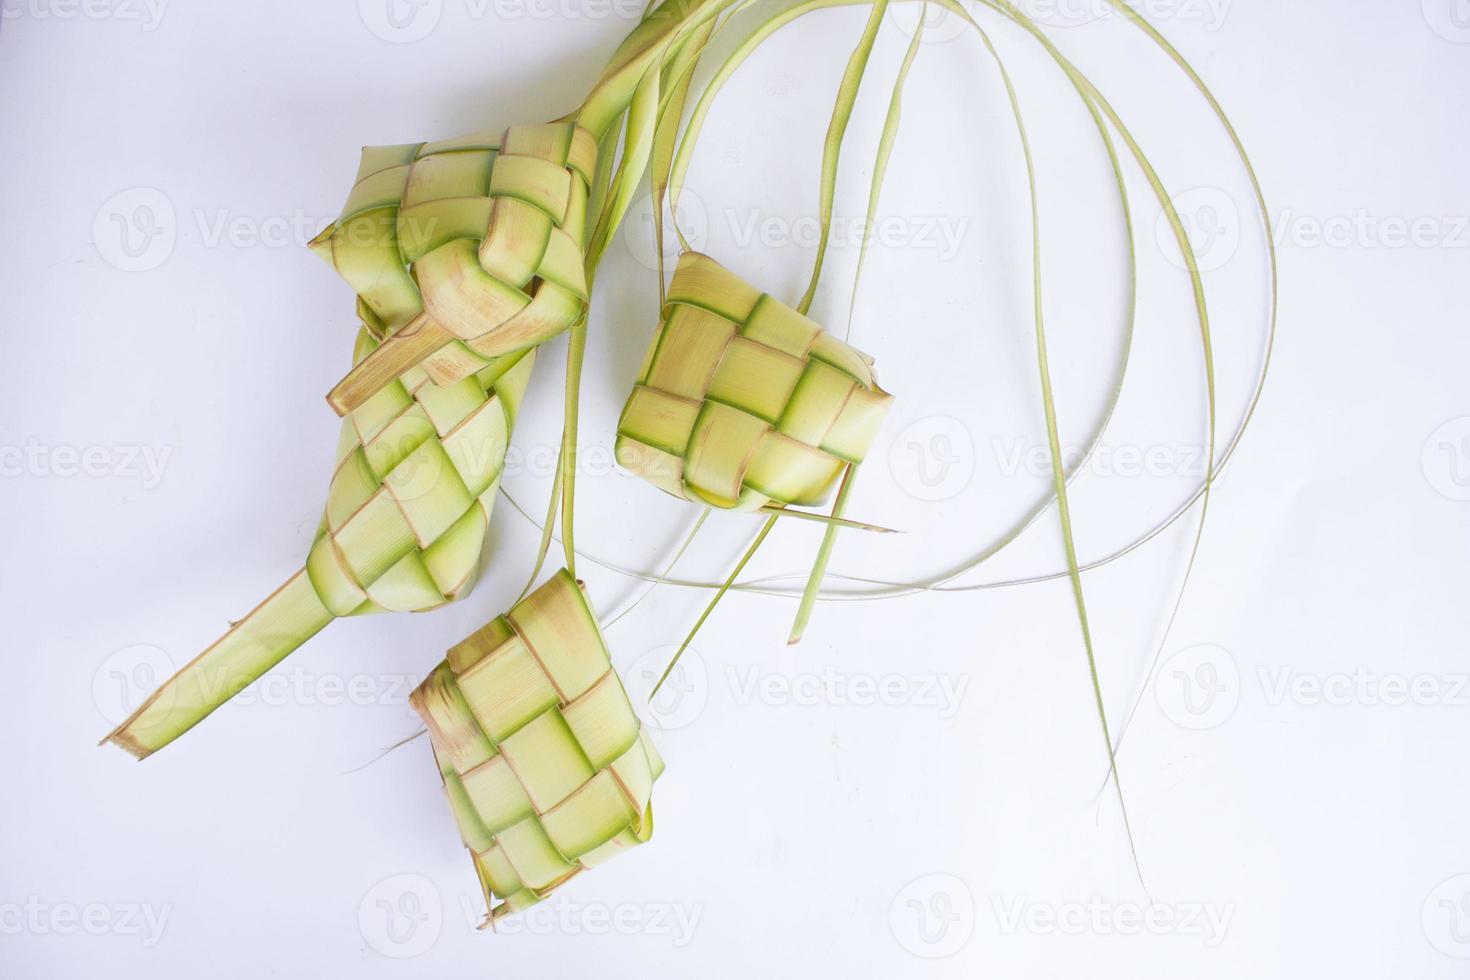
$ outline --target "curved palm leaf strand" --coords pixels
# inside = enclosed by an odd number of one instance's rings
[[[731,572],[725,586],[714,595],[694,626],[679,647],[648,696],[650,702],[655,698],[662,686],[676,667],[683,654],[727,591],[729,586],[753,557],[776,524],[778,516],[773,514],[768,516],[761,529],[739,562]]]
[[[1278,266],[1275,240],[1269,230],[1269,211],[1261,183],[1237,130],[1212,92],[1188,61],[1147,21],[1123,4],[1109,0],[1157,45],[1185,74],[1204,99],[1225,130],[1244,166],[1250,181],[1259,213],[1267,229],[1265,240],[1269,261],[1270,317],[1269,334],[1273,341],[1277,325]],[[1122,742],[1160,661],[1173,625],[1177,617],[1187,583],[1198,553],[1199,541],[1197,536],[1177,599],[1147,672],[1141,680],[1138,691],[1119,731],[1117,748],[1121,748]],[[1254,415],[1264,386],[1259,384],[1251,396],[1241,428],[1242,433]],[[1262,371],[1262,382],[1270,363],[1272,345],[1268,344]]]
[[[875,0],[866,25],[849,59],[839,87],[824,143],[819,196],[819,242],[807,290],[796,308],[803,315],[808,313],[820,281],[826,249],[829,241],[837,172],[841,148],[861,84],[864,79],[877,32],[887,8],[888,0]],[[665,678],[746,564],[752,559],[774,526],[777,515],[773,514],[760,531],[736,569],[716,594],[680,647],[664,674]],[[854,468],[849,465],[827,531],[812,568],[807,591],[813,593],[819,588],[851,484]],[[790,642],[797,642],[810,616],[813,601],[803,598]],[[655,183],[667,186],[673,176],[672,170],[665,176],[655,174]],[[675,117],[668,141],[670,147],[679,122]],[[662,232],[656,238],[656,246],[662,263]],[[743,60],[741,49],[737,49],[731,60]],[[746,53],[760,43],[747,41]],[[671,153],[670,166],[677,165]],[[655,207],[661,209],[661,201],[655,200]]]
[[[805,292],[796,307],[803,315],[808,314],[814,300],[829,243],[838,168],[841,149],[877,34],[888,6],[888,0],[874,0],[863,33],[846,66],[824,142],[819,199],[819,234],[812,274]]]
[[[715,96],[748,56],[772,34],[801,16],[819,9],[847,5],[866,0],[811,0],[774,16],[760,24],[726,60],[707,85],[695,107],[674,162],[670,199],[675,208],[697,139]],[[1118,185],[1126,223],[1130,283],[1124,350],[1103,417],[1086,444],[1086,450],[1069,476],[1069,483],[1082,472],[1100,444],[1120,398],[1133,341],[1136,289],[1136,258],[1126,186],[1111,138],[1094,105],[1087,104],[1105,144]],[[956,579],[1009,546],[1056,502],[1053,495],[1044,498],[1025,516],[980,555],[953,570],[923,582],[893,583],[836,575],[830,577],[851,581],[872,581],[885,587],[879,590],[862,593],[820,593],[819,598],[826,600],[900,597],[936,588]],[[764,590],[747,583],[733,586],[737,591],[754,591],[774,595],[797,595],[796,590]],[[722,584],[713,582],[669,581],[685,587],[720,588]],[[774,579],[795,578],[802,574],[792,572]],[[1059,578],[1068,574],[1065,570],[1050,577]],[[645,574],[622,570],[640,577]]]
[[[896,77],[878,146],[871,180],[864,228],[868,233],[873,228],[889,161],[898,135],[904,89],[923,37],[928,8],[927,3],[921,8],[917,26],[910,40]],[[811,619],[835,546],[838,528],[834,525],[825,532],[819,548],[788,639],[789,646],[800,642]],[[844,342],[850,340],[852,325],[864,264],[870,245],[870,234],[865,233],[861,244],[850,296],[848,316],[844,333]],[[832,512],[833,518],[841,518],[845,511],[859,466],[853,464],[845,473]]]
[[[1050,582],[1070,575],[1068,570],[962,585],[948,584],[997,554],[1039,518],[1055,500],[1048,497],[1014,529],[985,552],[956,569],[923,581],[902,582],[838,573],[829,574],[828,579],[875,586],[872,590],[824,591],[818,597],[823,601],[869,601],[930,592],[969,592]],[[1233,457],[1253,417],[1263,391],[1275,342],[1279,274],[1274,245],[1268,238],[1270,285],[1269,315],[1262,362],[1253,383],[1247,411],[1218,456],[1214,469],[1217,480]],[[1207,489],[1203,481],[1170,514],[1124,546],[1079,566],[1083,572],[1103,567],[1128,556],[1174,526],[1195,507]],[[800,571],[767,576],[731,586],[732,590],[774,596],[796,596],[797,589],[776,587],[774,583],[803,577]],[[1264,196],[1253,163],[1229,120],[1207,89],[1203,89],[1228,131],[1250,179],[1259,204],[1264,214]],[[722,587],[717,583],[699,580],[663,578],[601,559],[596,562],[622,575],[686,588],[709,589]],[[1048,51],[1074,81],[1087,78],[1053,47]],[[1071,474],[1074,480],[1101,441],[1103,433],[1101,427]],[[1039,37],[1045,36],[1020,14],[1018,21]],[[987,5],[1012,16],[995,2]],[[952,9],[952,3],[934,0]],[[832,6],[834,2],[814,6]]]
[[[876,222],[877,210],[889,163],[901,124],[903,96],[909,74],[923,39],[929,7],[926,0],[920,10],[917,24],[905,53],[896,77],[878,146],[870,187],[864,227],[867,231],[862,240],[849,301],[849,310],[843,340],[850,340],[852,326],[862,274],[871,244],[871,230]]]

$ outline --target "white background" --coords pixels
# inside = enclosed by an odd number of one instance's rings
[[[7,977],[771,976],[1453,978],[1470,970],[1465,561],[1470,532],[1470,399],[1465,386],[1470,10],[1462,0],[1156,0],[1144,7],[1214,86],[1256,157],[1282,252],[1281,339],[1258,417],[1215,495],[1199,565],[1152,682],[1144,686],[1193,532],[1189,520],[1085,579],[1114,726],[1140,701],[1119,761],[1147,892],[1134,871],[1114,796],[1095,794],[1106,768],[1075,616],[1065,582],[870,603],[823,604],[804,646],[785,647],[792,600],[732,594],[701,635],[671,697],[648,711],[670,768],[657,787],[658,831],[651,844],[586,876],[499,936],[475,933],[477,890],[422,741],[372,760],[417,727],[405,695],[451,644],[504,607],[528,574],[537,531],[502,500],[489,572],[471,599],[439,613],[342,621],[188,736],[143,765],[94,742],[163,673],[191,657],[300,564],[318,515],[337,427],[321,396],[347,365],[354,327],[349,290],[301,246],[341,207],[362,145],[437,138],[556,116],[575,105],[630,22],[627,6],[433,0],[395,30],[381,2],[132,3],[5,0],[0,52],[3,259],[0,263],[0,608],[5,626],[0,694],[0,973]],[[938,573],[979,551],[1047,491],[1030,307],[1026,200],[1018,144],[993,64],[951,21],[934,24],[918,61],[853,329],[899,402],[863,473],[852,513],[908,533],[840,539],[837,571],[899,580]],[[752,57],[713,111],[692,170],[684,220],[699,245],[780,298],[798,297],[809,272],[821,141],[833,91],[864,15],[851,9],[809,17]],[[1034,3],[1058,39],[1114,100],[1179,201],[1203,254],[1217,345],[1222,433],[1235,429],[1262,359],[1267,309],[1263,236],[1238,164],[1203,102],[1141,34],[1081,3]],[[1064,443],[1075,447],[1097,422],[1122,351],[1126,263],[1118,205],[1097,133],[1035,44],[986,16],[1016,78],[1039,161],[1049,321]],[[1142,297],[1125,393],[1101,454],[1074,486],[1083,557],[1108,555],[1169,513],[1200,478],[1204,423],[1200,344],[1178,258],[1158,234],[1159,207],[1131,167]],[[578,542],[591,554],[640,569],[661,565],[695,513],[607,465],[614,423],[654,324],[656,300],[645,203],[614,242],[598,281],[586,389]],[[843,329],[874,144],[912,11],[883,28],[843,162],[838,236],[813,314]],[[608,634],[630,690],[641,693],[703,604],[703,592],[663,588]],[[560,341],[540,363],[505,487],[533,513],[543,510],[560,396]],[[1053,511],[967,582],[1054,573],[1062,561]],[[719,577],[754,530],[750,518],[714,517],[680,571]],[[782,527],[752,574],[800,571],[817,542],[814,529]],[[636,585],[585,560],[579,570],[607,614],[636,596]]]

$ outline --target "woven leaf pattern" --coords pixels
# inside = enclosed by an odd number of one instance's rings
[[[719,508],[754,510],[770,504],[807,506],[822,503],[844,467],[862,461],[891,405],[891,397],[877,386],[869,357],[827,334],[817,323],[749,285],[702,253],[685,252],[676,268],[656,335],[619,424],[616,452],[619,463],[674,495]]]
[[[532,350],[491,361],[478,372],[446,387],[433,384],[424,369],[416,367],[389,383],[344,419],[326,506],[305,566],[153,694],[107,738],[141,758],[180,736],[338,617],[388,610],[421,611],[451,602],[469,592],[481,568],[489,523],[513,427],[536,357]],[[373,352],[386,328],[365,304],[358,304],[364,326],[356,343],[355,361],[360,363]]]
[[[418,354],[433,380],[449,384],[485,367],[490,358],[533,346],[568,328],[584,313],[588,296],[583,256],[588,189],[598,155],[594,137],[572,123],[511,127],[503,133],[481,133],[440,142],[364,148],[356,183],[339,219],[312,242],[312,247],[344,277],[389,331],[402,337],[433,336],[435,349]]]
[[[534,361],[534,352],[529,351],[490,362],[477,373],[446,387],[433,383],[423,369],[414,369],[388,385],[345,418],[324,516],[307,562],[307,575],[326,609],[338,617],[382,610],[419,611],[439,606],[466,593],[475,581],[512,431]],[[370,353],[377,343],[366,329],[359,339],[358,360]]]
[[[411,696],[426,724],[451,808],[466,846],[470,849],[491,911],[486,923],[535,904],[578,873],[650,838],[652,831],[651,790],[664,764],[640,723],[614,669],[594,615],[577,582],[564,568],[517,606],[450,650],[447,658]]]

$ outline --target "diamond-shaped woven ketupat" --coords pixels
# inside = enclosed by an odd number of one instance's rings
[[[681,256],[670,285],[660,325],[619,424],[616,454],[619,463],[674,495],[715,507],[753,511],[769,504],[811,506],[822,502],[845,466],[862,462],[892,402],[891,396],[877,386],[869,357],[826,333],[817,323],[751,286],[705,255],[688,251]]]
[[[525,393],[535,355],[529,350],[499,358],[453,385],[434,385],[422,369],[414,369],[386,386],[347,417],[322,527],[307,562],[307,571],[325,607],[338,616],[383,610],[421,611],[462,596],[475,581],[514,422]]]
[[[572,326],[585,312],[588,299],[584,255],[588,187],[596,164],[597,146],[591,134],[571,122],[511,127],[502,134],[481,133],[442,142],[364,148],[355,186],[339,219],[312,242],[312,248],[334,267],[392,332],[392,339],[350,373],[328,398],[338,412],[349,411],[393,377],[422,362],[433,381],[450,384],[486,367],[487,359],[534,346]]]
[[[141,758],[179,736],[338,617],[388,610],[420,612],[466,595],[477,579],[512,428],[529,380],[536,352],[530,350],[498,359],[451,386],[434,385],[422,369],[412,369],[377,392],[344,420],[325,512],[304,568],[162,687],[108,738]],[[383,327],[370,310],[359,307],[365,326],[355,347],[358,362],[375,349]]]
[[[451,808],[466,846],[471,850],[490,912],[486,924],[539,902],[574,875],[650,838],[652,830],[651,790],[664,764],[635,714],[612,664],[595,616],[578,584],[564,568],[518,605],[449,651],[448,657],[412,695],[412,703],[426,723]]]

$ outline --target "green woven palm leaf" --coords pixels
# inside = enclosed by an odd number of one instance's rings
[[[485,924],[538,903],[575,875],[649,839],[653,829],[650,791],[664,764],[639,721],[612,664],[594,614],[577,582],[563,569],[530,596],[449,651],[447,658],[412,695],[412,703],[425,721],[453,815],[473,859],[490,911]]]
[[[591,133],[569,122],[511,127],[502,134],[482,133],[440,142],[365,148],[357,180],[340,217],[314,240],[311,247],[334,267],[392,332],[392,337],[335,387],[328,400],[340,413],[354,409],[390,380],[419,363],[436,383],[450,385],[484,368],[493,358],[532,347],[567,329],[584,315],[588,299],[584,249],[589,186],[597,162],[597,145]]]
[[[106,739],[143,758],[178,737],[338,617],[385,611],[423,611],[453,601],[470,591],[481,568],[488,528],[511,432],[532,370],[534,351],[525,351],[486,363],[478,372],[445,387],[432,383],[423,368],[412,369],[380,390],[345,418],[324,515],[304,568],[168,682]],[[359,364],[377,348],[385,327],[370,308],[359,306],[364,323],[355,348]]]
[[[765,507],[821,504],[845,468],[863,461],[893,401],[876,383],[870,358],[825,332],[817,323],[751,286],[707,256],[688,251],[681,256],[669,288],[661,322],[617,429],[616,455],[620,464],[674,495],[713,507],[746,511]]]

